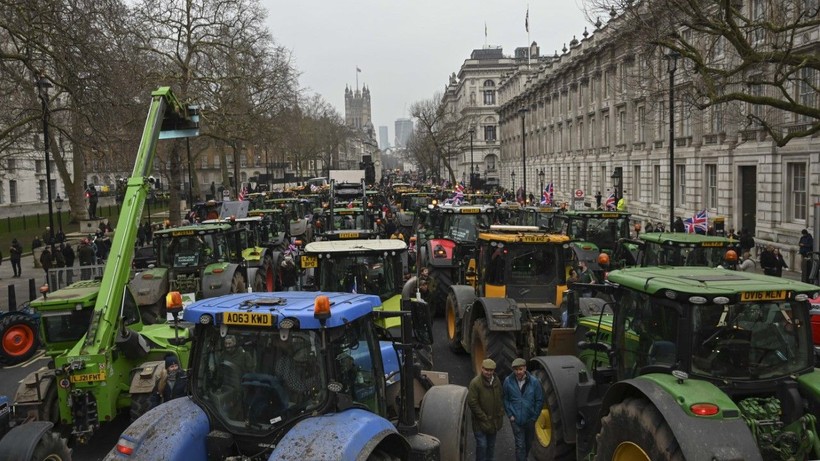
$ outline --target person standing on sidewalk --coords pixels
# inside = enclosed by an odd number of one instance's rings
[[[15,278],[20,278],[22,270],[21,267],[22,247],[16,238],[13,238],[11,246],[9,250],[10,260],[12,267],[14,275],[12,276]]]
[[[491,359],[485,359],[482,363],[480,373],[472,379],[468,387],[467,401],[472,413],[472,422],[476,443],[476,461],[493,461],[497,433],[503,426],[504,413],[502,395],[502,387],[499,378],[495,375],[496,363]]]
[[[535,436],[535,423],[542,410],[544,402],[543,390],[539,381],[527,371],[526,362],[523,358],[516,358],[512,363],[513,373],[506,377],[503,386],[503,397],[504,407],[511,424],[515,442],[515,453],[516,461],[526,461]]]
[[[40,256],[40,260],[41,266],[45,273],[46,279],[46,283],[48,283],[48,272],[51,268],[53,263],[52,255],[51,254],[50,247],[46,246]]]

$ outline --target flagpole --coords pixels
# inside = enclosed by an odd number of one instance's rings
[[[356,73],[355,71],[356,77],[356,90],[358,93],[359,88],[358,79],[358,73],[360,72],[358,66],[356,66]]]
[[[488,47],[488,38],[487,25],[485,20],[485,41],[484,48],[487,49]]]
[[[527,44],[528,64],[528,68],[530,67],[531,63],[531,57],[530,34],[528,25],[529,7],[529,3],[527,6],[526,22],[525,20],[527,35],[527,41],[526,46]]]

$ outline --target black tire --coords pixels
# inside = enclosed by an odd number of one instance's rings
[[[4,316],[0,319],[0,364],[5,365],[13,365],[24,362],[34,356],[40,346],[40,343],[37,324],[35,320],[32,316],[21,313],[12,313]]]
[[[231,282],[230,293],[243,293],[247,292],[247,288],[245,284],[245,278],[242,273],[237,270],[234,274]]]
[[[466,459],[469,421],[467,416],[469,413],[467,405],[467,390],[464,386],[448,385],[434,386],[428,390],[421,403],[418,426],[421,433],[431,435],[439,439],[440,443],[441,460],[462,461]]]
[[[481,371],[481,365],[484,359],[489,358],[493,359],[496,363],[496,373],[503,381],[511,372],[511,363],[517,356],[517,352],[514,333],[507,331],[490,331],[487,326],[486,319],[480,318],[475,321],[473,325],[471,348],[471,355],[475,374],[478,375]]]
[[[280,283],[279,283],[277,270],[278,266],[274,266],[274,262],[271,256],[268,255],[264,258],[262,266],[258,270],[257,274],[261,272],[263,277],[262,278],[263,284],[260,291],[268,292],[277,291],[279,288]],[[255,287],[254,291],[256,291]]]
[[[600,432],[596,437],[596,460],[625,460],[684,461],[684,457],[678,442],[670,427],[661,414],[653,404],[644,398],[629,398],[610,407],[609,414],[602,419]]]
[[[140,317],[144,325],[149,325],[166,322],[166,311],[165,298],[163,295],[155,304],[148,306],[142,306],[140,309]]]
[[[71,451],[68,446],[66,439],[62,438],[59,433],[49,430],[44,433],[32,454],[31,461],[71,461]]]
[[[400,457],[389,453],[380,448],[376,448],[367,458],[367,461],[400,461]]]
[[[435,269],[431,268],[429,271],[429,281],[430,301],[434,315],[439,316],[443,315],[445,307],[448,290],[452,284],[451,269]]]
[[[151,409],[152,406],[150,393],[131,394],[131,403],[129,412],[131,423],[137,419]]]
[[[564,422],[558,404],[557,395],[547,374],[543,369],[535,369],[532,374],[540,381],[544,395],[544,406],[535,424],[535,438],[532,447],[533,458],[540,460],[551,460],[560,461],[571,460],[575,458],[575,445],[566,443],[563,437]]]
[[[466,353],[461,342],[463,338],[463,330],[462,319],[458,315],[455,294],[451,292],[447,295],[445,307],[445,316],[448,346],[452,352],[461,354]]]
[[[41,409],[40,416],[41,420],[48,421],[55,425],[53,426],[56,428],[60,427],[59,400],[57,394],[56,381],[52,381],[46,391]]]

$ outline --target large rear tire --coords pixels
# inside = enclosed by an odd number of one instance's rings
[[[616,404],[611,407],[608,415],[601,420],[601,430],[596,438],[597,450],[595,460],[620,461],[630,460],[653,461],[683,461],[684,457],[678,442],[669,425],[654,405],[646,399],[640,398],[628,398],[621,402]]]
[[[449,288],[452,284],[451,269],[434,269],[432,267],[429,271],[429,281],[430,301],[434,315],[439,316],[443,315],[445,308],[446,300]]]
[[[51,431],[46,431],[33,451],[31,461],[71,461],[71,451],[68,446],[66,439],[62,438],[59,433]]]
[[[540,381],[544,395],[544,406],[535,424],[535,438],[532,448],[533,458],[540,460],[552,460],[561,461],[574,459],[574,444],[565,443],[563,432],[564,422],[558,405],[557,394],[546,372],[542,369],[535,369],[532,374]]]
[[[489,358],[493,359],[496,363],[496,374],[503,380],[512,372],[511,363],[516,358],[517,354],[515,339],[513,332],[505,331],[490,331],[487,326],[486,319],[480,318],[475,321],[473,325],[471,348],[471,355],[474,368],[474,372],[477,376],[481,371],[481,365],[484,359]]]
[[[466,459],[467,449],[468,414],[466,401],[467,397],[467,390],[464,386],[448,385],[434,386],[428,390],[421,403],[419,418],[419,432],[437,437],[441,443],[440,448],[440,459],[445,460],[462,461]]]
[[[451,292],[447,295],[445,309],[445,317],[448,340],[448,346],[452,352],[463,354],[465,351],[461,342],[463,338],[463,332],[462,319],[458,317],[457,303],[456,298],[453,292]]]
[[[131,423],[137,419],[151,409],[152,406],[150,393],[131,394],[131,403],[129,412]]]
[[[13,365],[24,362],[34,356],[40,345],[37,324],[32,316],[21,313],[11,313],[4,316],[0,320],[0,364],[5,365]]]
[[[245,284],[245,278],[241,272],[237,271],[234,274],[231,282],[230,293],[243,293],[247,292],[247,288]]]

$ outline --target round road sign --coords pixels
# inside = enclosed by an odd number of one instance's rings
[[[574,197],[580,199],[580,198],[584,198],[584,191],[581,189],[576,189],[574,193]]]

